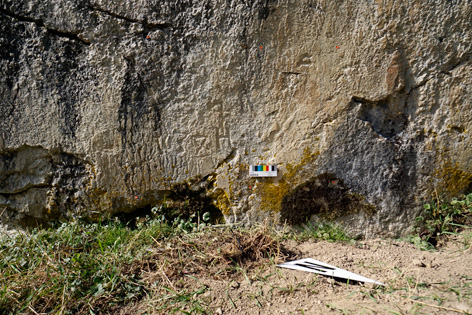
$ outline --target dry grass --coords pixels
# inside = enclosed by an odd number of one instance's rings
[[[166,294],[171,296],[168,300],[172,302],[184,298],[177,293],[184,289],[196,289],[186,284],[189,278],[237,279],[245,275],[242,271],[266,264],[269,259],[278,261],[286,258],[290,255],[273,235],[266,224],[250,229],[214,228],[210,227],[191,233],[153,221],[134,231],[117,222],[104,225],[67,224],[58,229],[21,233],[16,237],[4,237],[0,246],[0,266],[3,276],[0,280],[0,314],[33,313],[64,314],[68,313],[81,314],[122,312],[124,306],[132,305],[149,296]],[[161,304],[165,306],[168,301],[164,299]]]
[[[154,254],[147,258],[134,262],[126,272],[130,274],[137,274],[142,271],[142,280],[148,283],[157,282],[169,285],[172,289],[178,289],[180,281],[186,276],[203,277],[211,276],[215,279],[229,279],[240,276],[237,272],[236,268],[251,269],[266,265],[270,259],[277,262],[296,256],[293,252],[286,250],[276,237],[272,236],[267,225],[261,225],[256,228],[247,230],[226,228],[222,229],[207,229],[203,232],[192,234],[186,234],[160,242],[156,242],[156,246],[149,250]]]

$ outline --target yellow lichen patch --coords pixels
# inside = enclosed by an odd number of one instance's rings
[[[319,155],[319,152],[311,152],[309,148],[305,148],[304,152],[299,162],[296,164],[289,163],[285,164],[285,172],[282,177],[276,183],[276,180],[269,178],[261,179],[255,188],[257,194],[260,199],[260,204],[259,206],[262,211],[273,212],[279,212],[281,203],[283,198],[292,188],[296,186],[301,179],[301,175],[305,167],[313,163]]]
[[[231,205],[228,196],[224,190],[217,188],[211,197],[213,200],[216,207],[220,210],[223,215],[229,215],[231,212]]]
[[[282,179],[278,183],[260,182],[257,188],[257,194],[261,197],[260,206],[261,210],[270,212],[275,210],[276,212],[280,211],[280,207],[283,196],[289,192],[291,185],[288,184],[286,180]]]
[[[463,192],[472,182],[472,174],[464,171],[460,169],[457,162],[453,164],[450,160],[446,160],[440,168],[434,172],[433,176],[437,178],[438,182],[436,186],[436,191],[449,197],[456,196]]]

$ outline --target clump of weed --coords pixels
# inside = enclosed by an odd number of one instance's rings
[[[314,223],[310,221],[302,225],[295,227],[289,237],[290,238],[295,238],[302,241],[310,239],[317,240],[323,240],[331,242],[345,242],[353,240],[348,234],[344,228],[339,224],[328,222],[318,222]]]
[[[256,262],[268,257],[279,256],[283,256],[286,254],[275,237],[271,235],[267,224],[263,224],[254,229],[230,231],[230,234],[227,234],[226,239],[222,245],[230,244],[230,250],[224,251],[222,258],[241,262],[249,261]]]
[[[327,240],[325,241],[338,242],[348,241],[353,240],[347,234],[346,230],[342,226],[338,224],[330,223],[314,223],[308,222],[305,229],[303,233],[304,233],[314,239]]]
[[[425,203],[423,212],[420,216],[416,218],[416,222],[414,228],[415,235],[411,238],[411,241],[420,245],[423,249],[427,249],[439,246],[446,239],[448,235],[453,235],[458,233],[464,229],[472,227],[472,194],[463,195],[458,198],[453,198],[450,200],[443,199],[438,196],[429,203]]]

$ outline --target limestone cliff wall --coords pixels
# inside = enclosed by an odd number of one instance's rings
[[[184,0],[168,1],[146,0],[0,0],[0,213],[4,222],[32,223],[39,218],[46,221],[72,213],[125,212],[159,203],[173,185],[190,179],[193,186],[205,188],[229,221],[255,221],[267,216],[296,224],[300,214],[337,220],[348,226],[353,233],[367,235],[403,235],[421,208],[421,201],[436,191],[453,195],[469,189],[472,178],[472,112],[471,56],[472,36],[472,5],[470,1],[316,0],[278,1]],[[280,167],[277,179],[256,179],[248,177],[248,164],[273,163]]]

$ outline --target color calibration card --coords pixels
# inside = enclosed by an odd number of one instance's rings
[[[277,166],[275,165],[251,165],[249,171],[249,176],[252,177],[277,177]]]

